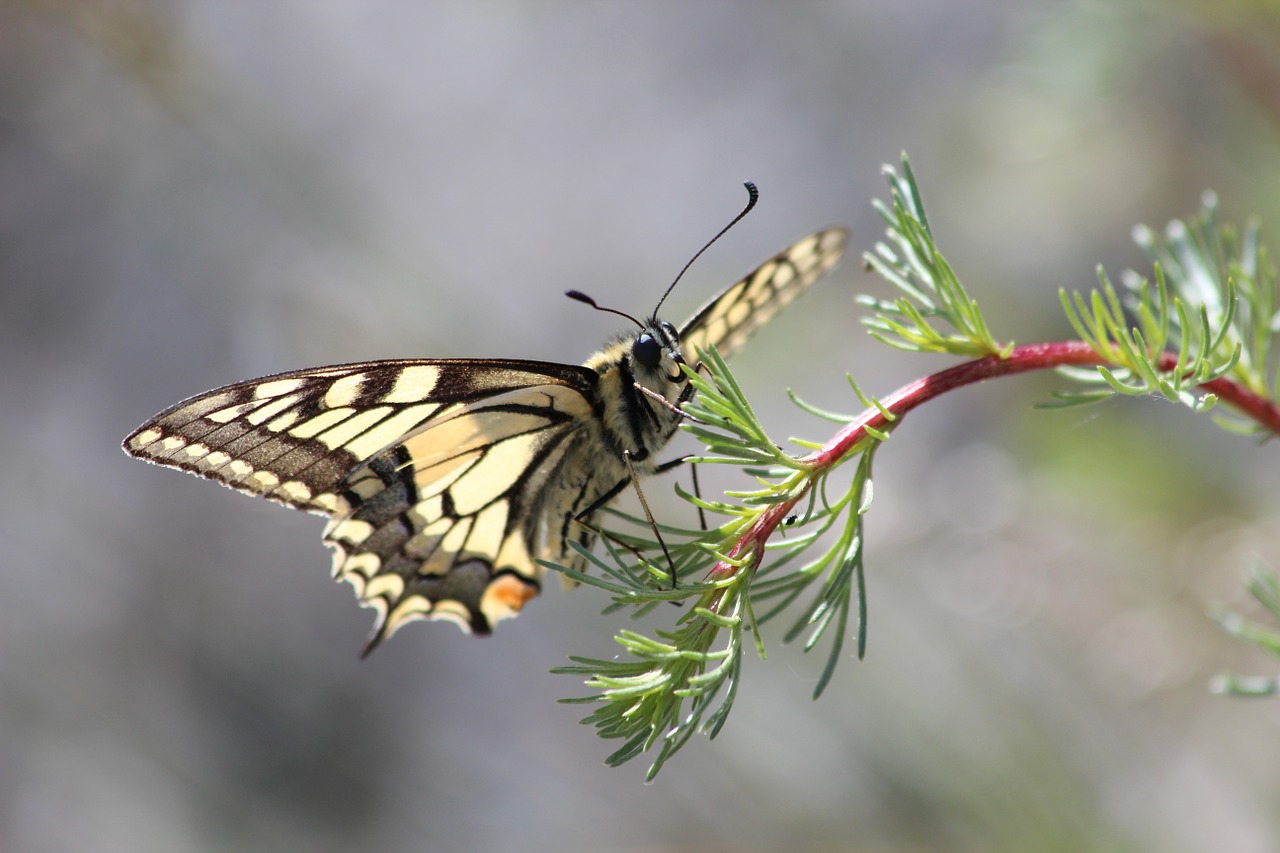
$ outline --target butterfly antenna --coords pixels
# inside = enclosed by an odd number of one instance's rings
[[[638,326],[643,329],[644,327],[642,323],[632,316],[622,311],[601,306],[591,297],[586,294],[576,290],[567,290],[565,295],[574,300],[584,303],[598,311],[615,314],[630,320]]]
[[[757,186],[752,181],[745,181],[744,185],[748,192],[749,198],[747,205],[738,215],[710,240],[690,259],[680,271],[673,282],[664,293],[655,307],[653,314],[656,318],[659,309],[667,297],[679,281],[683,275],[698,258],[703,253],[739,221],[749,213],[758,201],[759,193]]]

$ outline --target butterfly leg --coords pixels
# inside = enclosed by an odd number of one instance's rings
[[[590,505],[575,515],[574,520],[589,527],[599,533],[603,532],[587,521],[593,514],[614,499],[626,486],[628,482],[633,485],[647,521],[666,558],[672,579],[672,589],[676,587],[676,572],[672,558],[659,530],[643,492],[639,486],[632,453],[624,449],[623,456],[629,475],[627,479],[618,483]],[[682,457],[658,466],[654,471],[659,472],[668,470],[686,461]]]
[[[643,511],[653,533],[665,556],[671,575],[672,589],[676,589],[677,583],[676,570],[668,549],[662,537],[643,492],[639,486],[631,451],[623,450],[623,457],[630,475],[630,480],[635,490]],[[660,466],[659,470],[667,466]]]

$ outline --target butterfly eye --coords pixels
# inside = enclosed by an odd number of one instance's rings
[[[655,368],[661,360],[661,347],[657,340],[649,333],[643,333],[635,339],[632,348],[632,356],[639,363],[648,368]]]

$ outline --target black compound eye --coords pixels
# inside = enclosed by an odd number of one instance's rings
[[[661,345],[650,333],[643,333],[637,337],[632,346],[632,357],[640,364],[648,368],[656,368],[661,359]]]

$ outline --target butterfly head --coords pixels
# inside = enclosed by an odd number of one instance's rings
[[[680,367],[685,363],[679,347],[679,339],[676,329],[669,323],[650,318],[631,342],[630,351],[632,365],[638,380],[648,379],[652,381],[663,379],[670,383],[682,385],[686,379]],[[651,382],[643,382],[648,386]]]
[[[565,293],[570,298],[588,305],[597,310],[621,316],[636,324],[640,331],[631,336],[625,335],[617,339],[601,355],[604,361],[614,362],[625,351],[626,360],[636,380],[652,391],[670,397],[667,386],[676,386],[678,390],[686,381],[681,366],[685,363],[680,350],[678,333],[673,325],[652,316],[643,322],[622,311],[601,306],[589,296],[579,291],[571,290]]]
[[[643,460],[666,443],[682,418],[679,407],[691,398],[693,390],[683,369],[685,363],[677,330],[672,324],[651,317],[639,324],[639,328],[623,334],[587,361],[587,365],[599,372],[603,385],[602,400],[619,402],[615,407],[606,402],[604,421],[612,427],[621,446],[628,447]]]

